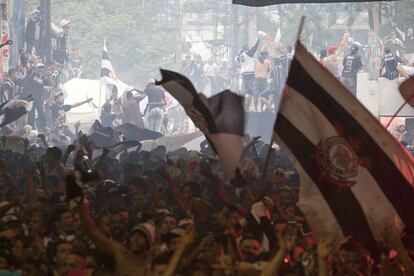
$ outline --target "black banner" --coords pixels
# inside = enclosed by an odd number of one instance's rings
[[[233,4],[237,4],[241,5],[257,7],[273,5],[277,4],[290,3],[325,3],[346,2],[378,2],[378,0],[301,0],[303,1],[295,0],[233,0]]]

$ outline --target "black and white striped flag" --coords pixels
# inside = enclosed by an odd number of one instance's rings
[[[118,86],[118,80],[117,78],[113,67],[111,61],[106,45],[106,40],[104,40],[103,50],[103,54],[101,68],[101,87],[105,93],[106,99],[107,100],[108,100],[111,94],[113,86]]]
[[[300,197],[298,205],[304,213],[315,235],[325,235],[329,232],[336,232],[343,236],[350,236],[366,245],[373,250],[377,249],[377,243],[386,224],[392,221],[401,226],[409,233],[414,233],[414,217],[412,213],[414,206],[414,165],[412,157],[406,150],[354,96],[332,75],[298,42],[274,128],[274,140],[293,157],[301,179]]]
[[[244,128],[245,122],[244,117],[243,98],[235,94],[228,90],[223,91],[207,99],[203,94],[197,92],[190,80],[181,74],[167,70],[161,69],[162,80],[156,83],[162,85],[184,108],[187,114],[192,120],[197,128],[203,132],[219,156],[220,160],[226,179],[230,180],[233,179],[243,151],[244,145]]]

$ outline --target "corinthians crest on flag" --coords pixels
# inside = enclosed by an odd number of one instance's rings
[[[333,231],[343,237],[350,236],[368,246],[372,250],[378,249],[377,241],[381,238],[381,232],[386,222],[393,221],[402,226],[407,233],[414,233],[414,217],[411,210],[414,206],[414,165],[412,157],[407,151],[354,96],[309,53],[300,42],[298,42],[274,127],[274,140],[293,157],[301,180],[300,196],[298,205],[304,213],[310,226],[316,235],[324,235]]]

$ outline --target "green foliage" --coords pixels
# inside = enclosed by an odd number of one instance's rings
[[[176,53],[177,46],[181,46],[184,54],[189,47],[180,41],[181,35],[176,27],[176,14],[180,8],[182,14],[199,15],[191,17],[193,21],[201,20],[209,23],[213,32],[215,22],[225,30],[226,45],[234,45],[236,53],[247,40],[245,26],[242,22],[246,19],[246,11],[253,8],[238,6],[238,18],[232,18],[231,0],[76,0],[52,0],[52,21],[58,23],[61,19],[66,18],[71,20],[70,44],[71,50],[80,50],[83,70],[88,78],[99,78],[103,41],[107,38],[107,45],[116,71],[121,79],[129,84],[138,85],[143,85],[147,79],[156,77],[160,67],[177,69],[173,57]],[[332,28],[338,17],[344,18],[350,24],[359,18],[361,13],[368,10],[368,3],[337,3],[333,4],[293,4],[277,5],[255,9],[257,30],[264,31],[274,37],[279,26],[282,30],[282,42],[286,45],[292,45],[296,37],[300,17],[306,14],[306,22],[302,37],[307,40],[311,33],[313,37],[313,50],[339,42],[342,36],[342,32]],[[414,0],[396,1],[396,16],[394,20],[404,31],[412,22],[412,16],[414,12]],[[390,29],[389,18],[383,15],[381,34],[388,34]],[[40,0],[27,0],[27,12],[39,5]],[[234,22],[238,22],[239,38],[234,41],[230,42],[236,30],[232,30]],[[362,39],[367,36],[362,32]],[[181,2],[181,8],[176,4]]]
[[[401,29],[405,31],[410,27],[414,27],[413,19],[414,15],[414,0],[406,0],[404,1],[398,1],[394,4],[396,4],[396,15],[394,19],[395,22],[400,28]]]
[[[165,0],[145,0],[145,8],[142,1],[132,0],[122,0],[118,1],[106,0],[68,0],[60,1],[52,0],[52,22],[57,23],[63,18],[70,19],[70,50],[80,50],[83,70],[87,78],[99,78],[102,54],[103,40],[107,39],[107,47],[116,72],[121,80],[132,85],[142,85],[150,78],[154,78],[158,72],[160,67],[169,68],[174,66],[172,57],[175,53],[175,32],[171,32],[171,28],[163,29],[155,25],[158,21]],[[30,0],[28,11],[38,5],[39,1]]]

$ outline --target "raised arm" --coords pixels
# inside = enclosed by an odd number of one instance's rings
[[[260,39],[257,39],[253,47],[249,50],[248,49],[247,55],[251,57],[253,57],[255,54],[258,48],[260,43]]]
[[[277,275],[283,262],[285,258],[294,248],[296,244],[296,235],[292,233],[294,232],[292,231],[288,231],[288,229],[283,229],[285,230],[280,231],[278,235],[279,242],[280,248],[277,253],[275,257],[269,262],[261,273],[260,276],[272,276]]]
[[[71,108],[75,108],[87,103],[91,102],[93,99],[94,98],[90,98],[86,100],[81,102],[76,103],[71,105]]]
[[[414,264],[403,245],[399,232],[398,233],[394,226],[390,226],[385,228],[383,232],[383,238],[385,243],[389,249],[393,249],[397,251],[397,256],[406,273],[405,275],[408,275],[413,276],[414,274]]]
[[[343,38],[336,50],[334,56],[336,58],[338,58],[343,52],[346,48],[347,44],[348,46],[349,38],[349,34],[347,33],[345,33]]]
[[[99,230],[90,214],[87,206],[84,201],[83,194],[80,181],[80,175],[74,174],[66,177],[66,186],[68,199],[72,202],[76,202],[77,207],[77,211],[79,215],[82,227],[88,237],[94,242],[98,249],[109,254],[114,255],[116,246],[122,246],[110,240]]]
[[[78,205],[77,209],[80,219],[82,227],[86,234],[94,243],[98,249],[109,254],[114,255],[115,249],[115,243],[110,240],[99,230],[91,216],[87,207],[82,199]]]
[[[163,272],[163,276],[173,276],[181,260],[184,253],[188,246],[192,243],[193,239],[193,233],[191,232],[184,234],[184,235],[181,239],[173,255],[170,260],[164,273]]]
[[[76,146],[72,144],[68,146],[63,156],[62,161],[63,165],[66,165],[68,159],[72,151],[73,152],[76,148]]]
[[[393,22],[392,21],[392,26],[394,29],[398,38],[403,41],[405,41],[406,34],[398,28],[398,26]]]
[[[177,186],[173,179],[172,179],[168,173],[166,168],[164,168],[157,171],[163,176],[171,190],[173,196],[175,201],[181,210],[185,213],[189,210],[189,206],[187,202],[184,199],[180,192],[178,191]]]
[[[319,241],[317,246],[318,262],[318,275],[321,276],[329,276],[329,270],[328,259],[333,249],[333,244],[335,240],[336,236],[334,235],[330,235],[328,236],[323,238]]]

